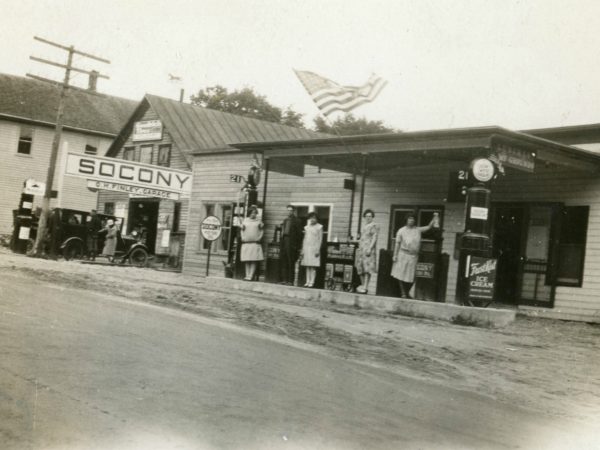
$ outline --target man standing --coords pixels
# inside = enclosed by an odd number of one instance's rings
[[[87,223],[87,241],[88,255],[90,260],[94,262],[98,249],[98,233],[102,228],[102,224],[101,219],[97,216],[97,211],[93,209],[90,213],[90,216]]]
[[[295,264],[299,254],[299,250],[302,242],[302,227],[300,219],[295,214],[295,207],[288,204],[287,209],[288,216],[283,222],[281,226],[282,231],[281,252],[281,279],[284,284],[292,285],[294,281]]]

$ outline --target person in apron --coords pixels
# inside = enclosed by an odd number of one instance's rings
[[[416,226],[416,220],[414,215],[409,215],[405,226],[399,229],[396,236],[391,276],[399,280],[400,289],[402,298],[410,298],[410,291],[414,282],[416,268],[421,242],[422,233],[430,229],[433,225],[433,220],[429,225],[421,227]]]

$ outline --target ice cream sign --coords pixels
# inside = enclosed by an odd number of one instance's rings
[[[154,197],[177,199],[180,195],[190,196],[193,173],[119,159],[91,156],[83,154],[68,153],[65,174],[88,179],[89,186],[101,189],[115,190]]]

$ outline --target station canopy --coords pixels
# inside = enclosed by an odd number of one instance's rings
[[[600,166],[600,154],[528,134],[499,127],[465,128],[322,138],[313,139],[230,144],[241,151],[260,152],[269,160],[269,170],[299,176],[303,176],[305,163],[327,169],[350,173],[358,173],[365,170],[376,171],[436,164],[467,163],[476,157],[486,157],[501,163],[504,167],[534,173],[536,165],[543,164],[547,166],[553,165],[591,173],[599,172]]]

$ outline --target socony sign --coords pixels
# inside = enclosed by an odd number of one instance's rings
[[[157,189],[187,195],[191,192],[192,178],[191,172],[181,171],[124,160],[84,155],[82,154],[68,153],[65,174],[92,180],[110,182],[139,187]]]

